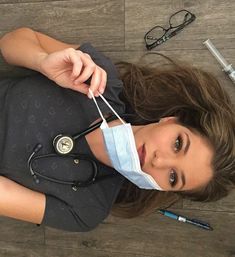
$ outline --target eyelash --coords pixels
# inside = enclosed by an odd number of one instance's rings
[[[175,152],[179,152],[182,148],[183,144],[183,140],[181,136],[178,136],[175,141],[174,146],[174,150]],[[177,146],[178,143],[176,142],[179,142],[179,146]]]
[[[177,183],[178,177],[177,176],[177,172],[176,174],[175,170],[171,170],[170,172],[170,176],[169,181],[171,186],[174,187]]]
[[[177,175],[176,171],[172,169],[170,172],[169,181],[171,186],[174,187],[177,183],[178,178]],[[174,150],[177,154],[182,148],[183,144],[183,140],[181,136],[178,136],[175,141],[174,146]]]

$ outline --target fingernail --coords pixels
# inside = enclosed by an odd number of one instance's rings
[[[99,90],[100,94],[103,94],[104,93],[104,89],[103,88]]]
[[[88,96],[91,100],[92,99],[93,93],[89,88],[89,90]]]

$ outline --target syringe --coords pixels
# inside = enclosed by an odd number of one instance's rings
[[[210,39],[207,40],[202,43],[205,44],[208,49],[217,60],[219,62],[223,69],[222,69],[225,73],[229,75],[230,79],[235,83],[235,71],[230,63],[229,65],[228,63],[220,53],[215,47],[211,41]]]

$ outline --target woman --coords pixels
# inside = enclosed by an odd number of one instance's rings
[[[70,231],[88,231],[98,225],[110,212],[123,217],[133,217],[150,212],[158,207],[165,207],[182,196],[201,201],[216,200],[228,194],[235,184],[234,161],[235,154],[234,143],[234,115],[229,98],[212,75],[197,69],[174,64],[168,69],[152,69],[125,63],[120,63],[120,70],[124,84],[119,80],[117,72],[111,61],[96,50],[89,44],[71,45],[60,42],[40,33],[27,28],[21,28],[5,35],[0,41],[2,55],[8,63],[21,66],[38,71],[40,74],[19,79],[2,79],[1,84],[1,130],[0,143],[1,147],[0,214],[6,216]],[[119,144],[107,144],[105,133],[103,129],[98,128],[82,137],[75,144],[74,153],[89,155],[98,165],[98,180],[85,187],[76,188],[33,176],[29,166],[29,160],[40,149],[40,154],[51,154],[54,150],[52,144],[53,138],[62,132],[73,136],[101,118],[92,99],[92,91],[96,97],[98,105],[105,117],[110,116],[110,109],[98,96],[102,94],[119,114],[128,113],[134,114],[126,122],[131,122],[138,161],[143,176],[151,177],[160,190],[147,190],[139,188],[124,177],[129,177],[132,182],[132,175],[117,172],[108,148]],[[68,181],[85,181],[90,178],[92,173],[91,164],[81,158],[66,158],[57,156],[52,158],[37,159],[33,161],[32,168],[45,176]],[[114,128],[122,123],[116,118],[109,122],[108,126]],[[43,148],[37,146],[42,143]]]

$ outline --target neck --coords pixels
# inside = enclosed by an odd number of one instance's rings
[[[105,144],[101,129],[99,128],[98,128],[93,131],[85,136],[85,137],[90,148],[92,152],[96,158],[98,160],[102,163],[110,167],[112,167],[112,164],[108,156],[105,146]],[[121,124],[121,123],[118,119],[108,123],[110,127],[116,126]]]

